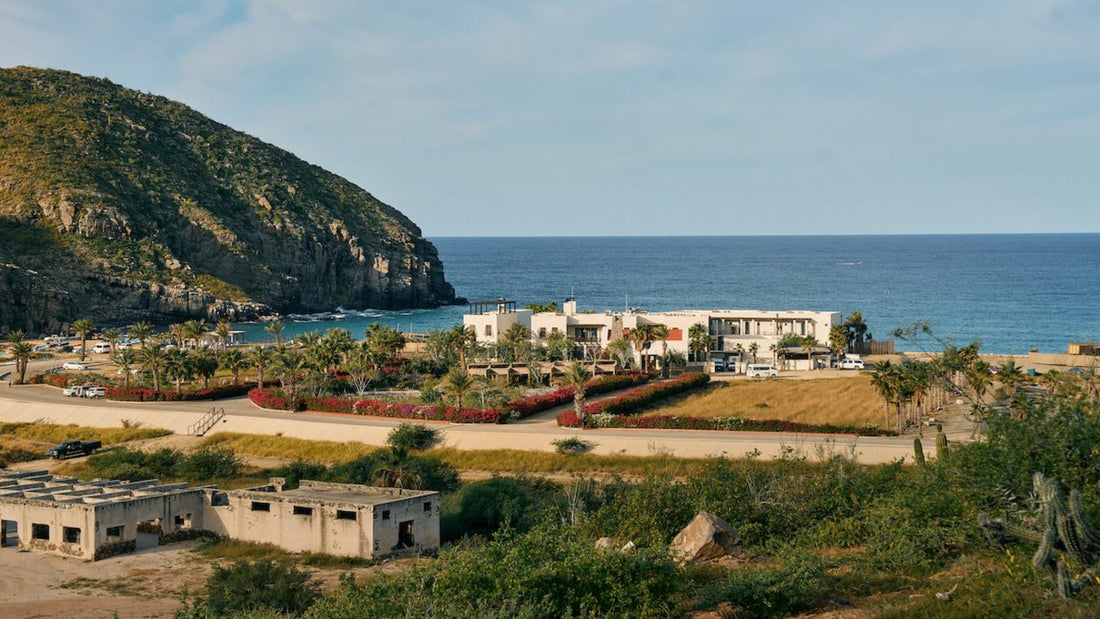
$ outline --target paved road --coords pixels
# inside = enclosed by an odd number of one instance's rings
[[[668,455],[686,457],[730,456],[739,458],[753,452],[766,459],[792,453],[814,458],[823,453],[854,453],[863,463],[884,463],[899,459],[912,460],[912,439],[908,437],[859,437],[844,435],[676,430],[641,430],[613,429],[581,430],[561,428],[552,423],[528,423],[497,425],[430,423],[442,432],[444,446],[462,449],[510,449],[554,451],[553,440],[578,436],[593,443],[593,453],[636,455]],[[134,403],[64,397],[59,390],[48,386],[28,385],[11,387],[0,386],[0,421],[43,421],[102,427],[119,427],[124,420],[183,433],[214,406],[225,410],[226,416],[211,432],[238,432],[254,434],[274,434],[316,440],[355,441],[382,446],[389,431],[404,420],[318,413],[291,413],[258,409],[245,397],[214,402]]]

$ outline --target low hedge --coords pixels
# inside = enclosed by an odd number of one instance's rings
[[[303,411],[307,410],[378,416],[396,418],[445,421],[456,423],[503,423],[509,412],[496,409],[456,409],[452,407],[395,403],[372,399],[355,400],[350,398],[327,397],[321,398],[306,397],[290,398],[281,392],[264,389],[253,389],[247,393],[251,401],[258,406],[263,408],[294,411]]]
[[[240,396],[248,394],[252,384],[233,384],[212,387],[205,389],[189,390],[177,393],[173,390],[162,390],[158,391],[147,387],[116,387],[108,388],[106,392],[106,398],[110,400],[147,402],[156,401],[183,401],[214,400]]]
[[[587,415],[606,413],[618,415],[629,415],[638,413],[644,407],[672,396],[704,386],[709,382],[710,378],[708,374],[692,372],[683,374],[674,379],[644,386],[631,390],[619,396],[587,404],[584,409]]]
[[[585,427],[596,428],[674,429],[806,433],[849,434],[869,436],[889,435],[874,426],[856,427],[827,424],[822,425],[808,424],[779,420],[758,420],[733,417],[716,417],[710,418],[670,416],[662,415],[643,417],[598,413],[587,416]],[[558,425],[565,427],[581,427],[580,421],[573,410],[567,410],[557,416]]]
[[[89,373],[75,374],[56,372],[46,372],[33,375],[28,382],[31,384],[42,384],[49,385],[60,388],[64,388],[73,385],[82,385],[86,383],[104,384],[108,384],[112,381],[104,375],[97,373]]]
[[[508,403],[505,408],[511,410],[513,418],[519,419],[572,402],[574,394],[574,389],[566,387],[546,394],[530,396],[518,399]],[[648,376],[639,372],[629,372],[620,374],[600,376],[592,379],[586,386],[586,394],[591,395],[596,395],[643,384],[649,380]]]

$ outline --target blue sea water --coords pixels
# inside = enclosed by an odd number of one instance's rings
[[[1023,353],[1034,347],[1046,352],[1065,352],[1067,342],[1100,340],[1100,234],[1036,234],[1032,235],[972,235],[763,237],[552,237],[434,238],[448,278],[460,296],[473,300],[507,297],[521,303],[559,301],[574,293],[582,309],[620,310],[628,306],[654,311],[723,308],[773,310],[800,309],[862,313],[876,339],[890,339],[894,329],[927,319],[937,335],[962,343],[980,339],[986,352]],[[370,323],[378,322],[416,332],[460,324],[465,307],[449,307],[430,310],[350,313],[337,322],[292,322],[285,331],[286,336],[340,325],[359,337]],[[262,325],[245,325],[247,341],[265,341]],[[916,350],[919,345],[898,341],[898,350]]]

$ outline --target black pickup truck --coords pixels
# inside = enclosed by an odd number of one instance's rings
[[[101,441],[68,441],[62,443],[55,447],[48,450],[47,454],[54,459],[62,459],[73,456],[90,455],[102,447]]]

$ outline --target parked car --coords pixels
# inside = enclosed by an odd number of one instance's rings
[[[750,378],[759,378],[778,377],[779,373],[777,368],[769,364],[748,364],[746,368],[746,375]]]
[[[132,344],[127,341],[121,341],[117,342],[115,346],[116,350],[126,350],[131,348]]]
[[[83,390],[82,397],[94,399],[101,399],[106,397],[106,387],[96,385],[88,387]]]
[[[90,455],[102,447],[101,441],[68,441],[62,443],[55,447],[48,450],[47,453],[52,459],[63,459],[68,457],[84,455]]]
[[[94,345],[92,349],[93,353],[100,354],[111,353],[111,347],[109,343],[103,342],[99,342]]]
[[[83,371],[88,370],[89,366],[87,363],[73,360],[72,361],[68,361],[63,364],[62,368],[66,370]]]
[[[64,396],[71,397],[82,397],[85,386],[81,385],[77,386],[75,385],[64,388],[62,392]]]
[[[45,352],[49,350],[49,345],[47,344],[43,344],[39,345],[36,345],[33,349],[34,352]]]
[[[727,368],[726,367],[726,362],[722,359],[712,359],[713,367],[713,372],[725,372]]]
[[[837,368],[843,370],[865,370],[865,365],[863,361],[859,359],[845,358],[840,361],[837,365]]]

